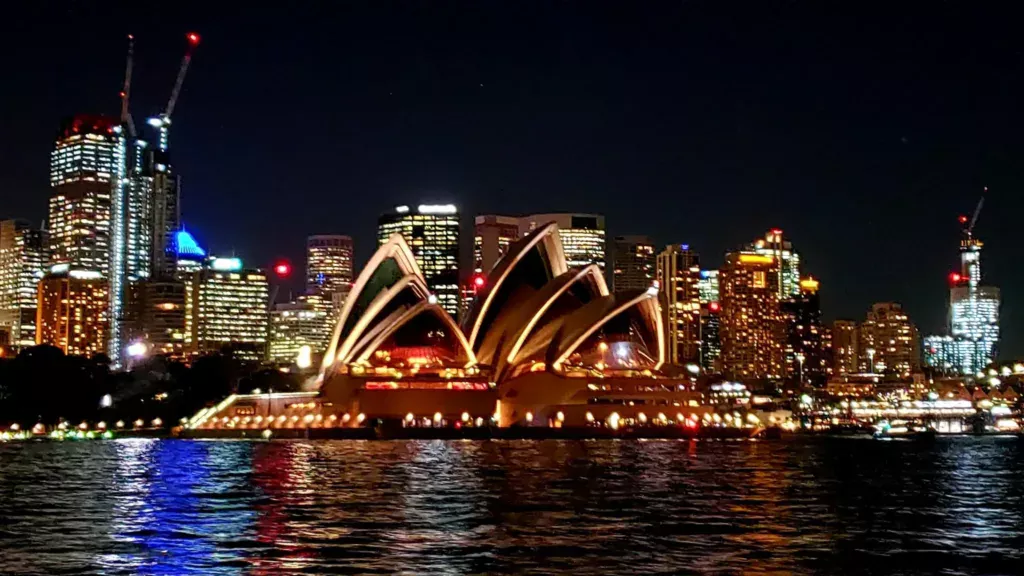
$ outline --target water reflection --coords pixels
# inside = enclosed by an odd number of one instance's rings
[[[0,444],[0,573],[204,574],[377,573],[498,573],[723,572],[843,573],[870,574],[960,572],[1019,573],[1024,545],[1024,451],[1017,440],[966,438],[924,443],[841,439],[782,442],[598,441],[574,442],[201,442],[145,440],[78,443]]]

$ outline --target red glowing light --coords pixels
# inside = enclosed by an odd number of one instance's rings
[[[720,309],[720,304],[717,302],[710,302],[708,306],[709,310],[712,312],[718,312]]]
[[[480,275],[476,275],[473,279],[473,283],[476,288],[482,288],[485,284],[486,281],[484,277]]]
[[[198,34],[196,33],[191,33],[187,34],[187,40],[188,40],[190,44],[194,45],[198,45],[200,38]]]
[[[960,215],[958,219],[961,224],[963,224],[967,223],[968,219],[967,216],[963,215]]]
[[[954,284],[961,282],[962,278],[961,274],[955,272],[951,272],[949,276],[950,282]]]
[[[780,229],[778,228],[774,228],[771,230],[771,234],[776,235],[780,235],[784,232]]]
[[[288,277],[291,272],[291,267],[289,263],[283,261],[277,263],[274,267],[274,271],[277,276],[283,278]]]

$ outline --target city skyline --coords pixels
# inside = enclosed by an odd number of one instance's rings
[[[720,82],[712,65],[694,54],[679,63],[688,80],[670,80],[613,61],[600,71],[587,69],[578,56],[596,32],[620,16],[627,33],[638,40],[644,10],[602,11],[568,35],[577,41],[564,59],[545,66],[542,57],[560,37],[542,28],[539,46],[519,55],[506,52],[471,30],[469,17],[456,14],[453,39],[432,39],[424,62],[433,73],[420,80],[403,53],[407,40],[385,56],[347,56],[343,64],[356,71],[343,86],[334,80],[310,84],[311,66],[298,66],[286,80],[316,88],[315,94],[299,96],[336,132],[337,142],[303,135],[295,147],[276,135],[260,140],[252,112],[270,97],[255,95],[266,81],[262,66],[242,56],[238,45],[253,38],[226,27],[226,15],[214,11],[198,20],[173,11],[158,24],[137,25],[146,12],[71,11],[57,18],[55,41],[34,59],[65,53],[71,44],[87,47],[67,56],[56,79],[15,64],[28,83],[48,82],[59,95],[43,102],[29,102],[33,90],[3,96],[10,109],[27,110],[13,121],[20,140],[0,165],[0,185],[6,191],[0,217],[42,220],[48,196],[45,160],[59,119],[78,112],[116,113],[126,31],[137,33],[137,116],[159,112],[180,53],[181,32],[195,28],[204,34],[204,44],[186,84],[173,137],[177,169],[183,177],[182,218],[203,244],[266,267],[278,257],[301,263],[304,237],[321,232],[354,236],[357,268],[370,256],[375,219],[394,204],[449,201],[459,206],[465,231],[474,215],[582,211],[606,214],[608,236],[645,234],[659,244],[691,243],[710,269],[721,265],[723,254],[764,229],[779,226],[801,254],[805,269],[821,281],[824,319],[859,318],[873,302],[900,301],[923,334],[940,334],[946,322],[947,274],[956,269],[957,215],[968,212],[987,185],[990,211],[982,216],[977,233],[985,242],[986,282],[1004,291],[1001,354],[1012,357],[1024,352],[1020,313],[1011,300],[1024,280],[1013,266],[1010,218],[1020,203],[1012,192],[1021,180],[1007,160],[1018,155],[1007,137],[1021,117],[1006,107],[1017,84],[986,92],[986,106],[964,106],[964,87],[932,101],[927,95],[951,91],[935,67],[927,69],[890,105],[881,104],[869,88],[858,88],[867,109],[840,98],[832,111],[807,107],[797,69],[782,63],[778,79],[762,86],[748,47],[761,37],[752,24],[759,10],[732,19],[713,8],[692,8],[712,24],[707,32],[689,30],[686,6],[667,19],[689,35],[688,48],[714,49],[719,61],[766,99],[763,107],[794,123],[783,127]],[[980,10],[966,10],[968,18],[938,12],[919,15],[941,27],[958,26],[973,41],[963,63],[944,62],[979,85],[1005,64],[1001,46],[980,36],[984,25],[1002,26]],[[566,108],[542,104],[544,93],[564,104],[588,101],[576,87],[555,79],[549,91],[528,79],[566,73],[571,80],[594,80],[630,106],[613,106],[608,95],[558,121],[553,114]],[[312,15],[301,10],[284,21],[278,38],[255,41],[255,58],[277,49],[282,60],[297,64],[311,45],[287,42]],[[456,109],[475,121],[518,102],[509,95],[528,88],[519,110],[535,112],[536,121],[513,113],[518,122],[539,132],[550,144],[502,121],[488,120],[475,128],[439,123],[431,117],[450,118]],[[822,71],[827,90],[905,81],[898,66],[882,63],[877,71],[854,69],[843,82]],[[908,33],[884,27],[877,32],[884,48],[910,50],[902,56],[914,63],[927,55],[913,47],[928,39],[925,25]],[[290,149],[308,150],[315,164],[341,153],[327,187],[320,176],[286,170],[300,160]],[[774,17],[795,28],[791,41],[802,47],[813,37],[814,17],[784,12]],[[633,109],[640,98],[675,98],[685,89],[686,97],[663,118]],[[657,39],[670,28],[656,23],[654,38],[641,42],[627,63],[681,56],[656,54]],[[439,15],[396,15],[400,31],[430,31],[440,26]],[[910,103],[920,101],[958,118],[968,111],[974,121],[935,125]],[[733,27],[745,32],[737,47],[714,42],[712,34]],[[852,39],[854,25],[871,16],[867,9],[834,31],[838,38]],[[460,40],[492,51],[482,57],[451,53]],[[297,203],[294,218],[281,218],[273,203],[285,197]],[[441,55],[470,65],[463,71],[431,68]],[[828,45],[818,58],[845,58],[862,43],[847,49]],[[357,15],[378,31],[384,17],[371,8]],[[638,193],[669,209],[651,211],[630,200]],[[501,148],[488,132],[497,134],[529,153]],[[270,171],[255,179],[239,167],[258,164]],[[294,109],[287,96],[271,88],[271,102]],[[643,79],[635,95],[605,84],[626,84]],[[329,44],[325,29],[313,25],[309,38]],[[372,62],[394,70],[383,77],[369,72]],[[336,107],[320,105],[347,91],[351,94]],[[765,49],[772,55],[786,49],[774,38]],[[546,22],[560,17],[553,7],[539,16]],[[351,115],[352,104],[365,110],[367,121]],[[586,120],[602,120],[600,129],[585,130]],[[678,133],[679,144],[664,135],[660,126]],[[240,206],[241,189],[255,201]],[[224,92],[224,81],[245,86]],[[881,114],[860,123],[868,109]],[[279,221],[276,235],[262,232]]]

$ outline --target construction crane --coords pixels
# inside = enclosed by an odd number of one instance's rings
[[[136,139],[136,131],[133,120],[130,114],[129,107],[130,92],[131,86],[133,66],[133,55],[134,37],[130,33],[127,37],[128,43],[128,47],[123,87],[120,94],[121,98],[121,108],[120,121],[126,128],[131,139]]]
[[[171,121],[171,117],[182,87],[194,51],[200,41],[200,36],[194,32],[186,34],[187,45],[185,54],[183,58],[168,102],[164,112],[159,116],[149,119],[148,122],[151,126],[158,128],[160,132],[159,143],[159,149],[166,152],[168,143],[168,131]]]
[[[984,203],[984,196],[982,196],[977,204],[972,216],[969,220],[965,215],[960,216],[959,220],[961,224],[965,224],[963,231],[965,238],[968,243],[973,239],[973,231],[978,219]],[[985,187],[984,186],[983,193],[987,193],[989,188]]]

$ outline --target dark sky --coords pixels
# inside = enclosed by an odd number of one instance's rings
[[[947,274],[957,264],[958,214],[972,210],[984,185],[990,190],[976,233],[986,241],[983,274],[1003,291],[1004,357],[1024,355],[1024,309],[1018,301],[1024,282],[1013,238],[1022,208],[1024,41],[1015,12],[995,2],[745,2],[384,2],[293,2],[265,11],[260,3],[26,1],[4,4],[4,68],[0,107],[0,217],[45,217],[49,151],[61,117],[78,112],[117,113],[126,33],[137,35],[133,111],[138,123],[164,107],[190,29],[203,35],[175,114],[171,142],[176,168],[183,176],[183,216],[201,244],[221,254],[235,250],[252,264],[266,265],[279,255],[301,262],[304,237],[310,233],[349,233],[356,238],[359,260],[369,257],[377,214],[400,202],[455,201],[465,213],[604,212],[610,234],[652,234],[660,243],[689,242],[710,266],[720,264],[723,251],[781,226],[822,282],[825,316],[862,318],[872,301],[900,300],[924,333],[943,329]]]

